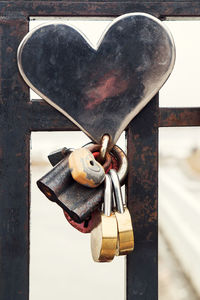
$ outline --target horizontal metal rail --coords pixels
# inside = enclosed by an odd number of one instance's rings
[[[30,137],[31,131],[59,131],[78,130],[78,128],[68,120],[64,116],[42,101],[29,102],[29,90],[19,74],[16,57],[18,45],[29,29],[29,16],[116,16],[126,13],[139,11],[152,14],[162,19],[167,17],[200,16],[200,1],[122,1],[109,1],[95,1],[0,1],[0,138],[0,172],[1,176],[0,193],[0,300],[27,300],[29,296],[29,220],[30,198]],[[136,248],[134,253],[127,257],[127,300],[149,299],[156,300],[158,296],[157,288],[158,282],[157,240],[158,224],[157,207],[158,179],[158,126],[200,126],[200,108],[158,108],[158,96],[156,96],[130,124],[127,129],[129,169],[127,188],[129,208],[132,215],[135,230]]]

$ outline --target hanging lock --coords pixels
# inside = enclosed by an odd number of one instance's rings
[[[55,202],[65,210],[75,222],[80,223],[82,222],[90,216],[92,211],[94,211],[99,205],[103,198],[104,189],[102,184],[94,189],[89,188],[80,184],[73,180],[69,166],[69,155],[72,153],[69,151],[62,155],[67,155],[59,163],[56,159],[56,164],[53,169],[36,182],[38,186],[48,199]],[[124,153],[118,146],[114,146],[111,152],[118,162],[118,175],[120,179],[120,183],[123,184],[125,178],[127,173],[128,164],[126,155]],[[100,145],[94,144],[90,144],[86,146],[91,152],[96,152],[100,150]],[[103,166],[105,171],[107,170],[110,165],[111,159],[111,155],[107,153],[105,162]]]
[[[117,223],[115,215],[112,211],[112,182],[110,176],[106,173],[105,177],[104,196],[103,211],[99,211],[96,217],[97,226],[92,230],[91,235],[91,248],[93,260],[96,262],[107,262],[112,261],[116,253],[117,242],[118,238]]]
[[[72,148],[68,148],[64,147],[62,148],[57,150],[50,153],[48,156],[49,161],[53,167],[67,156],[72,152],[75,150]]]
[[[116,205],[116,209],[115,214],[116,219],[118,228],[118,241],[117,246],[116,255],[125,255],[133,251],[134,247],[134,235],[132,225],[131,216],[128,209],[126,205],[125,199],[123,200],[119,179],[116,170],[112,169],[109,172],[109,173],[111,177],[114,193]]]
[[[87,187],[94,188],[100,185],[104,180],[105,176],[105,172],[103,166],[96,160],[91,152],[86,148],[75,149],[70,155],[69,158],[69,167],[71,171],[71,174],[74,180],[83,185]]]
[[[96,160],[89,149],[85,148],[83,148],[77,149],[72,152],[69,157],[69,166],[71,170],[71,174],[74,180],[83,185],[92,188],[94,188],[98,186],[104,181],[105,177],[105,172],[103,167],[102,166],[105,162],[107,158],[107,152],[110,139],[109,135],[104,135],[102,138],[100,147],[99,154]]]

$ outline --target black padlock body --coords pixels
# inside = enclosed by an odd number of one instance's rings
[[[75,222],[80,223],[82,222],[90,216],[91,212],[95,210],[103,199],[103,186],[102,184],[98,187],[94,189],[88,188],[79,184],[72,178],[68,163],[69,153],[66,157],[54,166],[54,168],[50,171],[47,174],[37,181],[37,184],[39,188],[45,195],[48,199],[57,203],[60,207],[66,211]]]
[[[52,152],[48,155],[49,162],[50,162],[52,166],[54,166],[63,159],[70,153],[71,153],[73,149],[64,147],[62,148]]]

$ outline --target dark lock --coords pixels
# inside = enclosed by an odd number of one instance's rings
[[[65,158],[56,164],[53,169],[44,176],[39,180],[37,182],[39,189],[45,194],[48,199],[57,203],[60,207],[66,211],[75,222],[80,223],[82,222],[90,216],[91,212],[95,210],[99,205],[103,198],[104,189],[102,184],[94,189],[89,188],[80,184],[73,180],[69,166],[69,160],[70,151],[65,151]],[[120,179],[121,185],[126,177],[127,169],[127,160],[126,156],[122,150],[118,146],[114,146],[112,150],[111,154],[115,156],[119,164],[118,174]],[[87,145],[86,147],[92,152],[99,151],[101,145]],[[111,162],[111,157],[108,153],[104,168],[106,172]]]
[[[62,160],[69,154],[71,154],[71,152],[75,149],[69,148],[64,147],[62,148],[52,152],[48,155],[48,158],[50,162],[53,167]]]

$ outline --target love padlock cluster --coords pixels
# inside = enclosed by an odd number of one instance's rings
[[[94,261],[99,262],[107,262],[112,261],[115,255],[126,255],[134,249],[134,238],[131,217],[124,197],[122,197],[121,185],[123,185],[127,172],[128,165],[126,155],[116,144],[109,153],[105,151],[104,142],[108,136],[102,139],[102,145],[90,144],[76,150],[64,148],[51,153],[48,158],[53,166],[53,169],[40,179],[37,184],[41,191],[52,201],[54,201],[63,208],[66,217],[70,224],[83,233],[91,233],[91,250]]]
[[[26,83],[44,100],[75,124],[94,142],[100,144],[90,144],[78,150],[64,148],[49,155],[49,159],[54,168],[37,182],[39,188],[51,201],[55,201],[64,211],[66,217],[70,224],[80,231],[86,233],[91,232],[91,242],[92,254],[95,261],[111,261],[115,255],[126,254],[133,250],[134,244],[133,233],[130,215],[125,202],[121,195],[121,190],[127,171],[127,158],[121,149],[115,145],[118,139],[129,123],[151,100],[163,85],[171,73],[175,62],[175,45],[171,34],[161,21],[151,15],[141,12],[124,14],[115,19],[105,31],[96,46],[84,38],[84,34],[71,25],[60,22],[45,23],[31,31],[24,37],[19,46],[17,57],[19,70]],[[105,136],[110,138],[106,148]],[[149,122],[147,117],[143,122]]]

